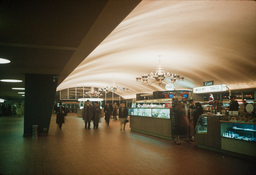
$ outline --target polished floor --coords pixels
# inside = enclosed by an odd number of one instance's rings
[[[203,149],[197,147],[195,143],[189,144],[181,141],[181,145],[176,145],[171,141],[137,133],[130,131],[129,124],[125,131],[120,131],[119,121],[111,120],[110,126],[106,126],[105,122],[100,123],[99,128],[88,130],[84,129],[84,123],[82,119],[73,114],[69,114],[66,118],[62,130],[58,129],[55,120],[55,116],[53,113],[49,130],[49,135],[36,138],[28,137],[23,137],[23,117],[0,117],[0,174],[5,175],[11,174],[16,175],[34,174],[37,175],[88,175],[86,174],[101,175],[109,174],[118,175],[221,175],[237,175],[235,174],[243,175],[256,174],[256,163]]]

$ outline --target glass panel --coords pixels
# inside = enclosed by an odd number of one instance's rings
[[[83,87],[77,87],[77,98],[83,98]]]
[[[151,117],[151,109],[136,109],[138,110],[137,115],[140,116],[144,116]]]
[[[138,112],[138,110],[136,109],[130,108],[128,112],[129,115],[136,116]]]
[[[234,139],[248,141],[254,141],[255,143],[256,139],[255,137],[256,135],[256,125],[250,124],[245,124],[239,123],[233,122],[235,123],[229,122],[222,122],[221,125],[221,135],[222,137]]]
[[[163,118],[170,118],[170,109],[152,109],[152,117]]]
[[[207,133],[207,116],[205,115],[201,115],[198,119],[196,127],[196,133]]]
[[[75,88],[70,88],[69,91],[69,99],[75,99]]]
[[[60,93],[60,100],[64,100],[69,98],[67,96],[68,92],[67,94],[68,90],[69,89],[63,89],[65,90],[61,90]]]

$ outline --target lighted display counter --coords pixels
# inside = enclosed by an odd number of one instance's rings
[[[166,108],[166,106],[170,105],[171,107],[172,103],[172,99],[157,99],[159,100],[155,100],[137,101],[136,104],[137,108],[130,108],[128,112],[130,116],[130,126],[132,131],[134,131],[142,133],[159,137],[167,139],[172,139],[172,126],[171,128],[172,123],[171,121],[172,109],[170,108]]]
[[[197,122],[195,134],[195,141],[199,147],[208,149],[230,155],[234,156],[241,157],[252,160],[255,160],[256,154],[256,124],[254,120],[248,121],[235,121],[236,117],[225,116],[219,115],[210,115],[204,114],[199,117]],[[232,122],[230,118],[234,120]]]
[[[147,109],[135,108],[131,108],[133,109],[129,109],[130,121],[130,126],[132,131],[135,131],[143,133],[167,139],[172,139],[171,118],[170,120],[171,109],[169,108],[163,108],[161,109],[157,108]]]
[[[250,156],[252,156],[256,157],[256,123],[250,123],[231,121],[220,121],[221,127],[221,149],[238,153]]]
[[[160,118],[170,119],[170,108],[130,108],[129,111],[129,115],[132,116],[141,116],[145,117]]]
[[[191,90],[173,90],[171,91],[156,91],[151,94],[137,94],[136,97],[137,101],[134,104],[133,108],[129,108],[130,122],[130,126],[132,131],[140,132],[146,134],[156,136],[158,137],[172,140],[172,135],[177,129],[177,116],[175,110],[175,105],[179,102],[185,103],[191,96]],[[187,113],[188,111],[184,109]]]

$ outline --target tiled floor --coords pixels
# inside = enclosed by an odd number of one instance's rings
[[[10,174],[16,175],[20,174],[53,175],[72,175],[103,174],[152,175],[160,175],[164,174],[169,175],[217,175],[222,174],[229,175],[242,174],[240,175],[256,174],[256,168],[255,163],[214,152],[198,148],[195,143],[189,144],[184,142],[180,145],[176,145],[171,141],[145,135],[133,132],[127,127],[126,131],[120,131],[119,122],[111,120],[109,127],[104,122],[99,125],[99,129],[95,129],[85,130],[83,120],[74,114],[69,114],[66,118],[65,124],[63,126],[62,130],[59,130],[55,122],[55,114],[52,118],[48,136],[35,138],[27,137],[23,138],[23,118],[13,117],[0,117],[0,173],[5,175]]]

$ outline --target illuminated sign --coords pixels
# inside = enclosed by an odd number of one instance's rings
[[[174,85],[172,84],[166,84],[165,89],[168,90],[174,90]]]
[[[197,87],[193,88],[193,93],[207,93],[216,92],[227,91],[227,87],[226,84],[221,84],[221,85],[205,86],[201,87]]]
[[[202,83],[204,84],[202,85],[206,86],[210,86],[214,84],[214,81],[207,81]]]

